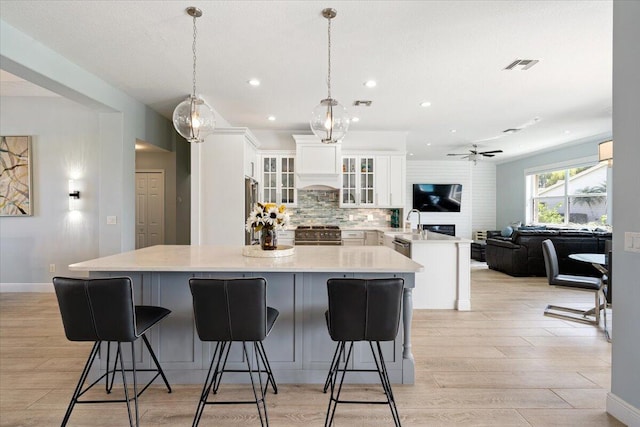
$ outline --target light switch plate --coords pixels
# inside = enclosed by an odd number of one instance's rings
[[[640,252],[640,232],[625,232],[624,246],[624,250],[628,252]]]
[[[107,225],[116,225],[117,223],[117,216],[107,216]]]

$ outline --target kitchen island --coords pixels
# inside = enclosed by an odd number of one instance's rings
[[[384,355],[392,382],[410,384],[414,382],[414,363],[411,347],[412,291],[415,286],[415,273],[422,271],[422,266],[386,247],[297,246],[292,256],[269,258],[243,256],[243,246],[166,246],[160,245],[69,265],[70,271],[87,273],[91,277],[130,276],[134,284],[136,304],[161,305],[172,310],[172,314],[151,331],[151,342],[170,381],[175,384],[202,383],[215,345],[201,342],[198,338],[194,325],[192,303],[188,282],[191,277],[229,278],[234,277],[263,277],[268,281],[267,290],[268,305],[279,310],[280,315],[271,333],[264,343],[276,380],[281,383],[324,383],[335,346],[328,335],[324,315],[327,305],[326,280],[333,277],[378,278],[399,277],[404,279],[403,316],[399,333],[396,341],[383,343]],[[354,350],[354,369],[375,369],[368,346],[361,342]],[[243,369],[243,362],[240,347],[234,346],[228,362],[229,369]],[[375,382],[379,379],[369,374],[353,373],[350,378],[354,382]],[[246,375],[230,373],[225,375],[225,380],[243,382],[247,380]],[[142,364],[149,365],[150,361],[145,352]]]
[[[415,279],[416,286],[413,296],[415,309],[455,309],[461,311],[471,311],[470,274],[470,248],[471,240],[429,231],[422,233],[398,233],[394,235],[395,240],[410,246],[410,258],[424,266],[424,271],[416,274]]]

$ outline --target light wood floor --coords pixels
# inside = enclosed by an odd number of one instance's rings
[[[611,345],[605,340],[601,328],[545,317],[542,310],[549,302],[587,306],[593,301],[590,293],[562,291],[550,288],[542,278],[515,278],[482,268],[472,269],[472,312],[421,310],[414,311],[413,347],[417,368],[415,386],[395,385],[394,390],[404,426],[462,425],[467,426],[622,426],[605,412],[605,398],[610,386]],[[56,426],[60,423],[91,345],[68,342],[64,336],[54,294],[4,293],[0,295],[0,426]],[[321,385],[280,385],[279,395],[268,394],[267,401],[271,426],[322,426],[329,396],[321,392]],[[160,386],[154,386],[141,397],[141,426],[190,426],[201,386],[175,386],[171,395]],[[76,406],[69,426],[126,426],[127,422],[125,404]],[[335,422],[336,426],[392,426],[388,407],[381,405],[343,405],[338,407]],[[206,407],[201,426],[259,425],[255,406]],[[222,385],[221,392],[224,397],[244,398],[249,389],[240,385],[228,386]],[[380,398],[380,391],[371,385],[349,389],[350,395]]]

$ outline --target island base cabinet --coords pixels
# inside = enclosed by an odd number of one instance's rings
[[[148,337],[171,384],[200,384],[204,381],[216,344],[200,341],[194,323],[192,298],[188,283],[191,277],[213,278],[264,277],[267,281],[267,304],[277,309],[280,314],[270,334],[263,342],[276,380],[279,384],[296,383],[324,384],[337,343],[331,340],[326,326],[325,313],[328,301],[326,283],[329,278],[345,277],[368,278],[404,277],[405,281],[405,292],[409,294],[414,285],[414,275],[402,273],[376,274],[333,273],[239,272],[192,273],[187,272],[94,272],[90,277],[131,277],[134,284],[134,298],[137,305],[158,305],[171,310],[171,314],[148,333]],[[393,383],[414,383],[414,364],[410,349],[410,337],[404,336],[405,324],[410,330],[411,308],[401,321],[396,341],[381,343],[390,378]],[[368,342],[360,342],[355,344],[351,367],[357,369],[376,369]],[[227,362],[227,369],[246,369],[241,343],[234,343]],[[378,383],[379,379],[376,373],[353,372],[347,375],[345,381],[352,383]],[[151,368],[153,362],[139,339],[135,348],[138,368]],[[224,373],[224,382],[246,383],[250,380],[245,373]],[[106,343],[100,354],[100,368],[96,368],[92,374],[97,378],[106,367]],[[116,345],[112,345],[110,362],[114,361]],[[131,353],[125,345],[124,350],[125,357]],[[140,381],[148,377],[142,371]],[[250,362],[256,367],[254,359]]]

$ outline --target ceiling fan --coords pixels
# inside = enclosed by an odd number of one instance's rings
[[[496,153],[501,153],[504,151],[500,150],[482,151],[478,151],[478,147],[477,144],[472,144],[473,148],[469,150],[469,153],[462,154],[450,153],[446,156],[462,156],[461,159],[467,159],[475,164],[480,156],[485,157],[494,157]]]

